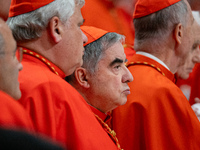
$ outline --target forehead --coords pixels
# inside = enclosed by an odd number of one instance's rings
[[[103,60],[107,59],[111,61],[115,59],[116,58],[118,58],[124,60],[126,59],[126,54],[125,56],[123,45],[122,46],[121,42],[117,42],[115,43],[110,47],[106,50],[105,51],[103,54],[102,60],[103,58]]]
[[[187,14],[188,22],[187,20],[188,24],[190,24],[190,25],[194,23],[194,19],[191,8],[187,0],[182,0],[186,3],[187,7]]]
[[[198,38],[200,37],[200,25],[195,21],[194,20],[193,28],[193,32],[195,36],[193,37]]]
[[[78,22],[83,20],[83,18],[81,12],[81,6],[80,5],[76,5],[74,11],[73,15],[70,17],[70,20],[74,22]]]
[[[6,23],[4,21],[0,20],[0,33],[4,39],[5,45],[6,48],[7,46],[6,50],[11,50],[15,49],[16,45],[16,42],[13,37],[12,33],[10,29]]]

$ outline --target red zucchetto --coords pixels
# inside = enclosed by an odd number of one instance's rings
[[[158,11],[165,8],[170,6],[182,0],[138,0],[135,6],[134,12],[133,15],[133,19],[138,18],[139,18],[149,15]]]
[[[100,38],[107,33],[109,32],[102,29],[91,26],[81,26],[81,29],[86,36],[87,36],[88,40],[88,42],[83,45],[85,46],[95,41]]]
[[[55,0],[12,0],[11,3],[9,13],[9,17],[12,17],[23,14],[33,11],[50,3],[54,1]]]

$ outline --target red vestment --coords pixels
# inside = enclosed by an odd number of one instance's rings
[[[122,147],[126,150],[195,150],[200,149],[200,124],[198,120],[189,103],[181,91],[174,83],[174,75],[167,69],[156,61],[143,55],[135,54],[130,61],[128,68],[132,74],[134,79],[129,85],[132,94],[128,95],[128,100],[126,104],[117,108],[113,112],[113,118],[112,122],[113,128],[116,132],[120,143]]]
[[[24,54],[22,62],[23,66],[23,69],[20,73],[19,80],[22,93],[22,98],[18,101],[24,106],[31,117],[36,131],[43,134],[47,135],[55,140],[60,142],[68,149],[84,150],[86,149],[103,150],[117,149],[116,145],[113,142],[107,134],[102,128],[89,107],[81,95],[70,85],[63,79],[65,76],[63,72],[56,66],[44,58],[33,52],[25,49],[26,53]],[[68,63],[67,61],[62,63]]]
[[[111,129],[108,124],[110,123],[111,117],[110,112],[109,112],[106,114],[98,110],[92,106],[90,106],[90,107],[95,115],[97,119],[102,126],[102,127],[108,134],[113,141],[117,146],[119,150],[121,150],[121,148],[118,140],[116,136],[116,134],[114,130],[111,130]]]
[[[132,15],[128,15],[122,8],[118,8],[113,5],[113,2],[112,2],[108,0],[85,0],[85,4],[82,9],[82,14],[85,20],[84,25],[90,26],[94,26],[105,30],[111,32],[115,32],[120,34],[125,35],[125,42],[128,46],[127,50],[125,47],[125,52],[127,56],[128,60],[134,53],[135,55],[135,51],[131,48],[129,47],[133,47],[134,41],[134,29],[132,21]]]
[[[15,100],[7,94],[1,91],[0,92],[0,98],[1,96],[0,104],[1,108],[0,110],[1,114],[0,119],[0,125],[1,127],[18,129],[22,129],[29,130],[29,131],[33,130],[32,122],[31,122],[30,118],[23,107]]]

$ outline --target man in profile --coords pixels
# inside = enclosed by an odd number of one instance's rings
[[[134,49],[136,50],[136,54],[131,58],[127,65],[134,78],[133,82],[129,83],[131,93],[129,96],[126,104],[117,108],[113,111],[113,127],[116,132],[122,147],[127,150],[167,150],[171,149],[174,150],[178,149],[183,150],[193,150],[200,149],[200,124],[190,105],[180,89],[175,84],[174,74],[180,66],[184,64],[187,59],[191,55],[192,47],[196,41],[195,39],[195,35],[200,29],[193,17],[190,6],[186,0],[151,0],[147,1],[143,0],[138,0],[135,9],[133,16],[135,31],[135,38]]]
[[[81,66],[83,62],[82,57],[84,52],[83,43],[87,42],[87,37],[82,32],[80,28],[84,21],[81,13],[81,9],[84,4],[84,0],[16,0],[12,0],[7,22],[17,42],[18,46],[22,47],[24,53],[22,62],[23,66],[23,71],[20,73],[19,78],[22,96],[19,102],[23,105],[33,121],[34,128],[38,132],[48,136],[55,140],[60,142],[68,149],[79,149],[84,150],[89,148],[97,150],[100,149],[116,149],[117,147],[103,130],[85,101],[81,95],[70,85],[64,80],[65,76],[72,74],[76,68]]]

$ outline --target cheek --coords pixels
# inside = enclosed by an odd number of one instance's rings
[[[3,70],[0,71],[3,71],[2,77],[6,85],[6,87],[10,89],[11,90],[14,88],[16,88],[18,80],[18,72],[17,65],[11,64],[7,65],[6,64],[6,69],[4,66]]]
[[[9,70],[6,71],[10,73],[8,73],[9,75],[8,76],[12,77],[14,81],[12,82],[14,82],[18,81],[18,77],[19,71],[17,64],[18,63],[13,63],[15,64],[11,64],[9,67]]]
[[[104,88],[104,92],[110,97],[110,96],[112,97],[116,97],[116,98],[120,95],[121,91],[121,85],[118,79],[113,78],[115,77],[109,77],[111,78],[106,78],[106,81],[105,79],[103,83],[101,79],[99,82],[99,83],[102,82],[101,87]],[[98,84],[97,86],[99,86]]]
[[[83,43],[82,34],[79,30],[77,34],[76,35],[76,37],[75,35],[73,41],[74,39],[74,51],[78,54],[84,55],[83,54],[83,49],[84,51]]]
[[[74,35],[75,41],[76,43],[81,41],[82,45],[83,44],[83,40],[82,33],[81,29],[77,27],[74,31]]]

